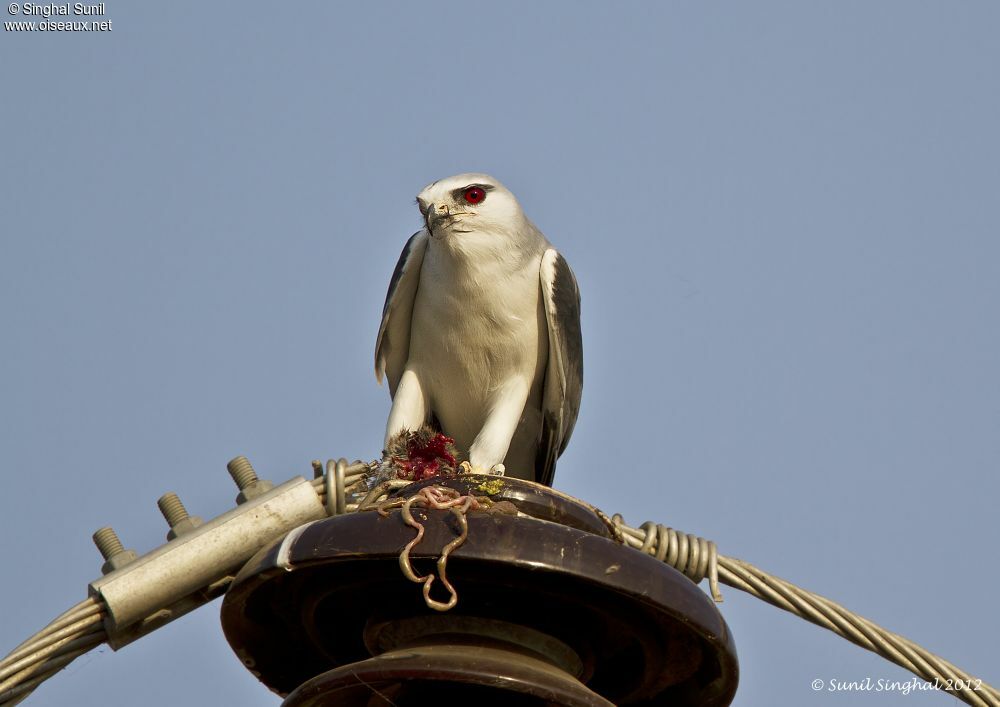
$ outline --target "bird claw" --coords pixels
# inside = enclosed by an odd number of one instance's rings
[[[459,464],[459,473],[464,474],[481,474],[499,476],[505,476],[505,466],[501,463],[496,464],[490,468],[474,466],[468,461],[464,461]]]

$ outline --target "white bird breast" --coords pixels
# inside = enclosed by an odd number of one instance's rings
[[[475,441],[491,465],[504,459],[510,439],[476,439],[488,417],[495,415],[513,416],[515,425],[526,408],[537,416],[541,405],[541,384],[548,352],[547,332],[539,282],[540,256],[524,258],[519,263],[510,263],[510,258],[480,257],[450,248],[438,238],[431,238],[424,258],[413,314],[407,367],[417,374],[429,403],[444,428],[454,437],[459,448],[468,451]],[[511,384],[528,387],[527,405],[506,410],[503,393]],[[508,460],[531,468],[533,460]]]

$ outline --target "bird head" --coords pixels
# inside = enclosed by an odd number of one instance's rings
[[[443,239],[477,233],[503,235],[516,232],[522,227],[526,220],[519,204],[513,194],[497,180],[485,174],[467,173],[436,181],[424,188],[417,198],[417,203],[431,237]]]

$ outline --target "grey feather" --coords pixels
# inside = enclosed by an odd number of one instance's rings
[[[540,275],[548,328],[549,352],[542,406],[543,421],[536,461],[536,480],[544,484],[551,485],[554,475],[556,459],[566,449],[578,415],[582,393],[583,372],[582,334],[580,324],[580,293],[575,277],[563,256],[551,248],[543,258]]]
[[[410,237],[404,246],[396,265],[388,288],[375,350],[375,374],[380,384],[384,374],[388,378],[390,393],[394,395],[408,355],[411,317],[422,263],[429,235],[423,229]]]

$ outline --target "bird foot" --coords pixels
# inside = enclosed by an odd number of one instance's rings
[[[463,461],[459,466],[459,473],[466,474],[484,474],[498,476],[504,476],[505,472],[505,466],[501,463],[499,463],[490,468],[470,465],[472,464],[467,461]]]

